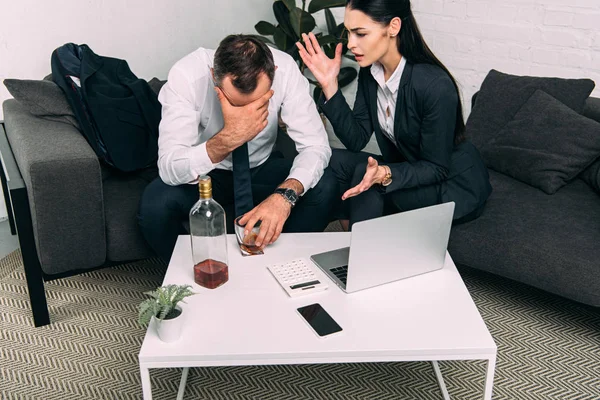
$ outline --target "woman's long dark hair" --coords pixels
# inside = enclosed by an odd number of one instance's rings
[[[430,64],[438,66],[446,72],[452,81],[457,92],[458,100],[454,138],[455,144],[464,141],[465,124],[463,119],[462,106],[459,89],[455,79],[449,71],[433,53],[424,40],[415,19],[410,6],[410,0],[347,0],[346,6],[352,9],[361,11],[375,21],[383,24],[388,25],[393,18],[399,17],[402,22],[400,33],[397,38],[398,49],[400,53],[409,62],[413,64],[422,63]]]

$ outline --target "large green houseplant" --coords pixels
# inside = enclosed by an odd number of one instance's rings
[[[260,21],[255,26],[256,31],[261,35],[263,40],[275,45],[279,49],[291,55],[297,63],[300,69],[304,73],[306,69],[295,43],[302,40],[301,34],[312,32],[316,27],[316,23],[312,14],[324,10],[327,28],[327,32],[318,32],[314,34],[324,51],[329,57],[333,58],[335,54],[335,46],[340,42],[344,44],[342,54],[350,60],[354,60],[353,56],[347,54],[347,32],[343,24],[337,23],[330,9],[336,7],[345,7],[346,0],[312,0],[306,9],[306,0],[302,0],[302,7],[296,7],[296,0],[276,0],[273,4],[273,11],[278,24],[274,25],[266,21]],[[348,85],[357,77],[357,70],[352,67],[342,67],[338,76],[338,84],[340,88]],[[320,84],[311,78],[306,77],[315,87],[313,95],[316,102],[321,93]],[[272,41],[264,36],[272,36]]]

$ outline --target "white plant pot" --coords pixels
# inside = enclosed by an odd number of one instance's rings
[[[166,320],[162,320],[152,317],[155,319],[154,324],[156,327],[157,334],[163,342],[173,342],[178,340],[180,336],[183,324],[184,318],[184,314],[182,311],[181,314],[175,318]],[[183,310],[178,306],[175,308],[181,311]]]

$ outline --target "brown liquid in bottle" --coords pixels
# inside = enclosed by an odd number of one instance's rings
[[[199,263],[194,266],[194,281],[198,284],[209,289],[214,289],[228,281],[228,266],[221,262],[212,259],[208,259]]]

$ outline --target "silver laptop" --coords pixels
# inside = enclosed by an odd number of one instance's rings
[[[345,292],[350,293],[440,269],[444,266],[446,251],[453,217],[455,202],[449,202],[437,205],[418,209],[355,223],[352,228],[350,247],[343,248],[313,255],[309,258],[320,268]]]

